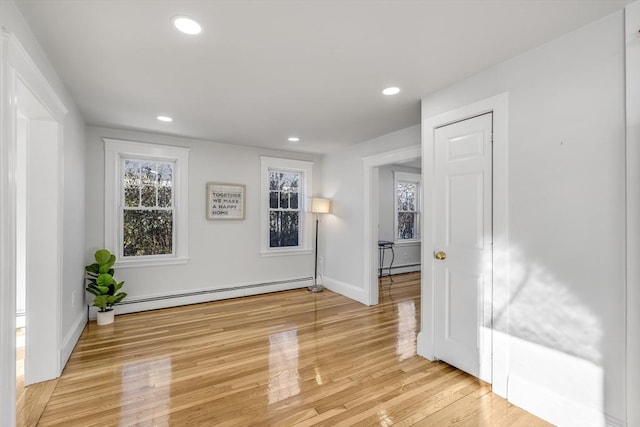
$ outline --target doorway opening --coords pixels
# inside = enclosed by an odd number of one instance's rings
[[[420,270],[422,245],[421,239],[400,239],[401,246],[400,251],[396,250],[398,222],[397,218],[398,210],[396,205],[397,191],[397,178],[393,172],[406,173],[421,176],[421,170],[414,166],[421,166],[422,151],[420,145],[405,148],[363,158],[365,185],[364,235],[365,271],[365,286],[368,296],[368,305],[376,305],[379,301],[379,277],[381,273],[380,267],[387,267],[383,270],[393,275],[394,265],[389,265],[391,258],[386,254],[384,265],[380,266],[382,259],[378,241],[387,241],[393,244],[394,256],[395,272]],[[421,216],[418,211],[413,231],[417,233],[421,230]],[[417,262],[412,262],[412,257],[417,256]]]
[[[378,277],[393,284],[393,276],[397,274],[420,271],[422,260],[421,256],[420,229],[421,196],[420,192],[421,184],[421,156],[378,167],[378,231],[376,240],[378,244]]]
[[[1,35],[0,91],[4,94],[0,100],[0,163],[3,173],[0,177],[0,274],[3,284],[0,288],[0,393],[0,424],[10,426],[16,424],[16,388],[58,377],[62,369],[60,352],[62,263],[62,230],[63,184],[62,151],[63,119],[68,110],[15,36],[3,28]],[[24,362],[24,383],[19,383],[16,372],[21,358]],[[24,325],[25,329],[21,331],[16,327]]]
[[[16,164],[15,173],[16,203],[15,207],[16,231],[15,273],[16,281],[16,403],[20,403],[29,385],[59,376],[59,318],[61,273],[60,260],[61,249],[60,198],[61,193],[60,166],[60,126],[54,117],[19,77],[16,83],[17,110],[16,115]]]

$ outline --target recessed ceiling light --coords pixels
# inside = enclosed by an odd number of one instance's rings
[[[202,29],[199,23],[193,19],[185,16],[177,16],[173,18],[173,23],[176,28],[180,31],[186,34],[195,35],[201,33]]]
[[[162,116],[162,115],[157,117],[157,120],[164,122],[172,122],[173,120],[172,118],[167,116]]]
[[[381,92],[385,95],[389,96],[398,94],[400,92],[400,88],[396,87],[387,87]]]
[[[293,143],[301,141],[299,137],[290,137],[289,136],[288,141]]]

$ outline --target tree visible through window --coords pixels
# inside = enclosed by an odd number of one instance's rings
[[[417,202],[418,187],[417,183],[398,181],[397,184],[397,235],[398,240],[414,240],[418,238],[418,200]]]
[[[269,171],[269,247],[273,248],[286,247],[295,247],[300,246],[300,216],[301,212],[300,203],[300,187],[302,174],[295,172]]]
[[[173,255],[174,216],[173,187],[174,164],[169,162],[162,162],[134,159],[123,159],[122,180],[123,249],[123,257],[159,255]]]

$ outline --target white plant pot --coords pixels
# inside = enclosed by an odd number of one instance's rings
[[[113,309],[105,312],[97,312],[97,324],[100,325],[105,325],[110,324],[114,322],[114,311]]]

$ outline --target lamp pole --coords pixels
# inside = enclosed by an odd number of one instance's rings
[[[315,226],[315,259],[314,280],[313,285],[307,289],[313,292],[319,292],[323,291],[323,286],[318,284],[317,280],[318,260],[318,233],[319,215],[320,214],[316,213]]]
[[[315,229],[315,260],[314,281],[314,285],[318,286],[317,285],[317,277],[318,257],[318,229],[319,219],[318,214],[316,214]]]

